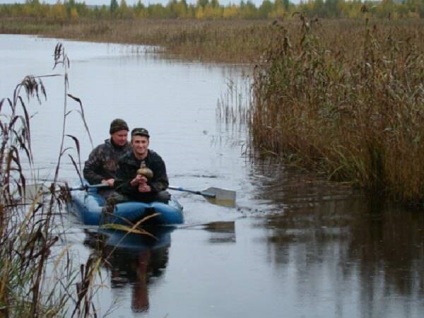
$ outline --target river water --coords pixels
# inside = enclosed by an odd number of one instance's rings
[[[424,310],[424,213],[382,203],[376,198],[367,198],[346,186],[331,183],[272,162],[251,162],[246,155],[246,135],[243,128],[227,126],[217,118],[218,105],[224,100],[243,104],[243,86],[246,80],[241,67],[197,63],[162,58],[144,47],[89,43],[0,34],[0,53],[1,65],[0,97],[11,97],[15,87],[25,75],[63,74],[63,67],[52,68],[54,46],[61,41],[70,60],[69,77],[69,93],[81,99],[93,144],[97,145],[107,138],[110,120],[119,117],[125,119],[131,127],[146,127],[151,133],[151,147],[164,158],[172,185],[198,190],[213,186],[237,191],[237,207],[225,207],[211,204],[201,196],[180,192],[172,194],[184,205],[185,226],[169,233],[157,234],[162,240],[149,247],[141,243],[113,250],[109,265],[102,269],[102,276],[95,300],[99,315],[113,317],[245,317],[422,317]],[[48,100],[39,105],[34,101],[29,103],[32,120],[32,134],[37,176],[48,180],[52,178],[57,160],[63,123],[64,93],[64,77],[44,77]],[[77,263],[84,263],[89,254],[95,250],[95,229],[82,227],[71,215],[67,215],[67,233],[62,246],[71,246]],[[67,116],[66,133],[75,136],[81,143],[80,161],[85,160],[93,146],[81,120],[79,104],[67,99],[69,112]],[[63,156],[60,179],[72,183],[78,179],[68,156]],[[208,225],[223,221],[235,227],[218,228]],[[78,161],[78,154],[68,138],[71,155]]]

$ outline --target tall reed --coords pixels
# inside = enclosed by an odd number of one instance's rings
[[[424,170],[421,165],[424,159],[424,148],[421,143],[424,133],[424,46],[421,40],[424,34],[421,22],[387,22],[382,21],[370,23],[368,19],[361,25],[352,21],[344,23],[309,20],[300,15],[299,32],[292,32],[282,23],[276,24],[271,31],[274,38],[255,71],[253,89],[253,100],[250,116],[251,148],[256,155],[272,154],[291,162],[324,173],[331,179],[348,181],[374,192],[384,193],[403,201],[421,201],[424,197]]]
[[[33,154],[31,146],[31,115],[25,100],[37,99],[41,103],[41,98],[47,96],[41,77],[27,76],[16,87],[11,98],[5,98],[0,101],[0,128],[2,133],[0,148],[0,302],[0,317],[58,317],[62,316],[87,317],[96,314],[92,301],[96,269],[99,267],[99,260],[91,258],[81,266],[81,277],[78,276],[78,269],[73,262],[70,250],[66,247],[57,247],[62,228],[60,214],[66,202],[62,192],[58,191],[59,185],[57,178],[62,158],[70,148],[65,146],[64,140],[66,132],[66,117],[69,112],[65,107],[63,122],[62,143],[60,147],[54,180],[48,187],[28,184],[28,180],[33,178]],[[67,91],[67,57],[63,47],[59,44],[55,50],[55,66],[64,63],[66,73],[46,76],[62,76],[65,80],[65,95],[72,97]],[[79,150],[78,140],[73,138],[77,150]]]

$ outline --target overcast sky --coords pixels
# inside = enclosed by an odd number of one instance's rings
[[[84,2],[88,5],[109,5],[111,1],[109,0],[88,0],[84,1],[76,0],[76,2],[80,3]],[[146,5],[158,3],[165,5],[170,1],[168,0],[142,0],[142,3]],[[0,4],[21,3],[25,3],[25,0],[0,0]],[[227,5],[230,3],[239,4],[241,0],[218,0],[221,5]],[[57,0],[40,0],[40,3],[46,3],[53,4],[57,3]],[[137,0],[126,0],[127,5],[131,6],[139,2]],[[250,0],[257,6],[261,4],[263,0]],[[195,4],[198,0],[186,0],[187,3],[191,4]],[[118,0],[119,4],[122,0]],[[61,0],[62,4],[65,1]],[[247,0],[244,1],[247,2]]]

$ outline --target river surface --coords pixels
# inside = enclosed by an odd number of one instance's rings
[[[184,205],[185,225],[169,233],[157,234],[161,240],[151,246],[141,244],[110,250],[109,265],[102,268],[102,276],[95,300],[99,316],[120,317],[230,318],[285,317],[424,317],[424,213],[382,203],[376,198],[366,198],[343,185],[329,183],[304,173],[270,162],[252,162],[246,155],[246,135],[243,127],[226,126],[217,116],[218,105],[225,101],[243,105],[243,71],[241,67],[196,63],[163,58],[143,47],[87,43],[11,35],[0,35],[0,97],[11,97],[15,87],[25,75],[46,75],[65,72],[61,65],[53,69],[53,50],[59,41],[63,44],[70,61],[69,76],[69,93],[81,99],[93,144],[85,130],[77,102],[67,99],[68,111],[66,133],[79,139],[81,165],[93,147],[107,138],[110,121],[117,117],[125,119],[131,128],[146,127],[152,136],[150,146],[165,159],[171,185],[202,191],[212,186],[237,191],[237,207],[225,207],[211,204],[201,196],[180,192],[172,193]],[[32,138],[37,176],[50,180],[57,162],[64,115],[64,77],[44,77],[43,81],[47,91],[48,100],[39,105],[33,101],[28,104],[32,116]],[[66,215],[67,231],[62,246],[71,246],[77,264],[84,263],[97,244],[95,228],[83,228],[71,215]],[[63,156],[60,179],[71,183],[79,180],[68,156]],[[66,139],[70,154],[78,161],[78,154],[71,139]],[[217,228],[209,225],[224,221],[234,227]]]

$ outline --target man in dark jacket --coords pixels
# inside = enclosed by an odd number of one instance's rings
[[[93,149],[84,165],[83,174],[84,178],[91,184],[106,184],[113,188],[114,185],[118,159],[126,152],[130,151],[131,147],[128,141],[128,133],[129,129],[127,123],[121,119],[114,119],[111,123],[109,132],[111,137],[102,144]]]
[[[155,201],[168,202],[170,198],[170,194],[166,190],[169,184],[165,163],[159,154],[148,148],[150,139],[149,132],[143,128],[134,128],[131,133],[131,141],[132,151],[127,153],[119,159],[114,187],[117,192],[130,200],[149,202]]]

